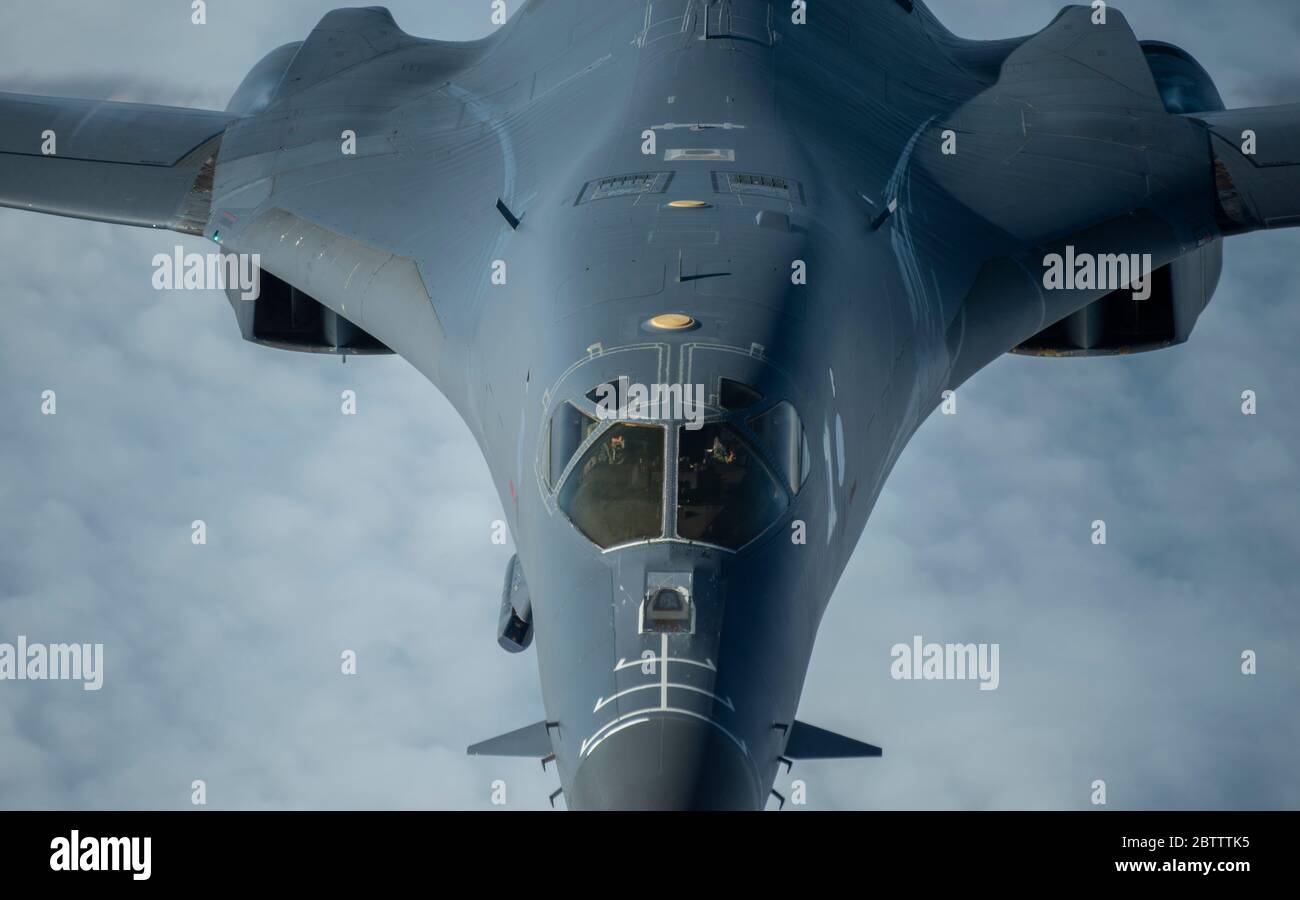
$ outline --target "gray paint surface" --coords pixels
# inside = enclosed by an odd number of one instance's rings
[[[275,175],[277,187],[258,199],[268,217],[259,221],[256,204],[232,207],[253,220],[244,231],[228,232],[227,245],[238,248],[241,234],[267,257],[269,269],[287,280],[315,278],[310,293],[346,314],[349,301],[362,326],[408,358],[441,388],[467,421],[485,452],[529,577],[536,611],[547,714],[576,732],[592,700],[590,686],[606,678],[614,689],[624,688],[607,663],[640,650],[644,639],[620,628],[640,594],[635,586],[648,570],[695,566],[701,614],[712,612],[716,621],[702,623],[703,636],[680,651],[729,662],[697,687],[728,698],[737,710],[731,733],[745,733],[744,748],[774,741],[766,723],[791,720],[818,619],[889,469],[941,389],[978,368],[1070,309],[1096,297],[1062,297],[1060,309],[1040,309],[1032,320],[1020,317],[1025,304],[1004,290],[982,295],[960,287],[978,283],[978,267],[1002,252],[1006,237],[996,234],[973,238],[964,228],[951,235],[931,221],[912,227],[908,200],[874,240],[853,228],[865,218],[853,190],[866,183],[897,191],[898,160],[925,121],[970,112],[990,87],[937,63],[904,87],[885,80],[886,94],[865,98],[852,89],[830,108],[854,108],[872,139],[855,140],[805,96],[811,77],[794,62],[796,77],[773,80],[790,93],[774,105],[752,102],[754,133],[726,131],[739,157],[755,159],[754,170],[786,173],[809,188],[811,213],[792,209],[793,233],[756,232],[745,208],[719,202],[684,230],[657,207],[623,212],[637,241],[621,236],[595,208],[556,203],[593,177],[636,170],[638,101],[668,95],[653,77],[631,80],[644,64],[654,73],[656,41],[616,58],[598,28],[588,34],[592,60],[604,60],[599,86],[577,72],[551,72],[546,61],[534,71],[549,74],[529,88],[514,86],[492,96],[502,112],[517,111],[518,131],[483,128],[463,147],[447,136],[446,156],[465,199],[439,197],[439,186],[411,177],[420,167],[403,153],[430,145],[436,160],[440,132],[426,123],[452,120],[442,106],[480,109],[474,98],[490,91],[474,82],[473,66],[462,87],[425,98],[410,132],[403,131],[400,114],[395,134],[358,160],[362,172],[339,178],[308,176],[303,167],[331,164],[313,154],[308,133],[296,148],[283,147],[274,112],[243,127],[253,135],[241,150],[238,130],[228,135],[222,151],[233,173],[242,163],[252,174],[219,183],[213,197],[214,217],[224,209],[223,198],[245,202],[258,191],[257,181]],[[836,529],[826,532],[826,552],[813,563],[793,556],[776,528],[742,565],[730,565],[726,555],[663,545],[619,553],[609,573],[588,565],[590,546],[574,534],[560,540],[532,473],[521,470],[515,424],[530,406],[524,385],[548,387],[578,395],[611,374],[645,374],[648,382],[689,363],[689,374],[707,381],[722,373],[770,385],[797,402],[817,446],[818,425],[842,414],[847,444],[863,451],[846,455],[851,469],[829,480],[831,498],[803,492],[795,502],[817,512],[807,518],[816,523],[831,504],[837,510]],[[854,306],[835,301],[849,291],[826,291],[792,314],[786,290],[756,277],[733,297],[700,291],[708,282],[664,282],[664,295],[600,301],[619,293],[597,278],[578,282],[596,301],[580,303],[585,315],[561,317],[532,297],[558,295],[591,260],[620,260],[607,274],[634,266],[676,266],[679,250],[699,273],[720,262],[707,235],[723,235],[738,269],[758,273],[768,259],[800,253],[833,285],[873,284],[877,294]],[[348,294],[339,273],[310,268],[288,251],[277,256],[270,236],[274,231],[339,247],[344,240],[419,266],[429,305],[396,304],[387,292]],[[698,351],[672,344],[644,353],[647,369],[625,371],[621,360],[592,359],[566,383],[558,380],[597,337],[612,351],[617,342],[648,343],[633,326],[664,305],[709,311],[702,334],[690,336]],[[623,73],[630,97],[611,106],[629,112],[587,158],[572,159],[554,143],[564,130],[563,105],[582,111],[619,85]],[[1184,192],[1172,191],[1172,197],[1145,197],[1163,208],[1139,225],[1139,238],[1166,262],[1196,238],[1196,212],[1178,206]],[[469,198],[504,196],[525,211],[523,230],[497,239],[489,251],[509,255],[517,292],[481,289],[490,254],[479,250],[478,229],[503,232],[503,223],[487,203],[471,206]],[[764,52],[738,40],[733,48],[692,48],[704,83],[724,84],[729,74],[747,86],[762,81]],[[424,190],[431,209],[440,200],[463,210],[452,229],[440,215],[413,230],[397,217],[362,217],[360,222],[342,214],[364,198],[384,211],[421,197]],[[1101,210],[1088,208],[1084,219],[1069,205],[1046,218],[998,223],[1021,242],[1058,240],[1073,225],[1093,224]],[[920,193],[946,184],[941,159],[925,159],[923,149],[905,186]],[[901,58],[918,56],[906,50],[906,19],[882,18],[876,33]],[[527,14],[497,38],[504,49],[513,37],[527,48],[548,46],[545,32],[526,41]],[[729,615],[708,646],[708,631],[722,621],[723,593],[752,604],[750,617]],[[574,235],[564,254],[526,243],[529,234]],[[534,400],[535,415],[526,416],[523,447],[535,447],[546,406]],[[610,610],[612,634],[591,634],[582,627],[603,604]],[[837,406],[838,394],[870,396],[862,385],[887,385],[876,403]],[[1196,156],[1191,149],[1161,162],[1171,184]],[[710,183],[687,167],[673,191],[710,191]],[[751,781],[758,789],[769,783],[776,765],[769,748]],[[658,262],[632,261],[633,246],[643,240],[653,248],[662,233]],[[1176,135],[1196,126],[1154,109],[1152,119]],[[834,369],[840,389],[833,394],[820,366],[798,366],[812,357]],[[987,193],[968,202],[986,220],[994,215],[979,205],[997,197],[994,185],[982,184]],[[971,301],[983,302],[957,342],[951,324],[976,308]],[[562,777],[574,781],[572,747],[560,757]],[[321,134],[337,132],[338,122],[324,109]],[[312,108],[311,88],[286,100]],[[764,360],[725,348],[745,349],[762,343]],[[424,47],[436,69],[446,48]],[[788,133],[779,127],[778,111],[798,122]],[[957,172],[947,184],[972,184],[971,172]],[[373,122],[375,132],[385,132],[394,113]],[[258,163],[259,139],[275,158]],[[810,599],[799,604],[777,602],[792,593]],[[899,9],[883,3],[879,15],[901,16]],[[828,484],[815,473],[805,492]],[[1081,203],[1105,200],[1080,190]],[[743,79],[728,69],[755,67]],[[856,172],[852,186],[843,183],[845,171]],[[574,96],[548,88],[549,78]],[[866,736],[893,749],[887,740],[869,732]],[[519,486],[519,507],[507,485]],[[942,273],[925,263],[943,259]],[[934,281],[908,279],[921,271]],[[863,83],[835,77],[834,85]],[[553,27],[539,15],[538,29]],[[533,359],[517,352],[529,346]],[[605,780],[621,783],[616,771]],[[555,340],[535,341],[548,332]]]

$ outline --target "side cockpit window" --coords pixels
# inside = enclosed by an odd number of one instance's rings
[[[566,480],[559,496],[559,506],[582,533],[602,549],[662,536],[664,459],[664,428],[657,426],[615,423],[588,448]]]
[[[676,534],[681,538],[709,543],[731,549],[738,549],[759,535],[783,513],[789,502],[785,491],[761,460],[730,427],[720,424],[711,424],[697,430],[679,429]]]
[[[548,437],[544,450],[546,458],[543,468],[546,474],[549,487],[554,488],[574,454],[598,424],[597,420],[585,414],[566,401],[560,405],[548,425]]]
[[[787,401],[782,401],[775,406],[749,421],[749,426],[774,458],[781,470],[792,493],[797,493],[811,472],[811,459],[806,436],[799,417],[792,404]]]

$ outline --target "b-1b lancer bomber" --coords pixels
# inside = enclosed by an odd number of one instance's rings
[[[485,456],[517,550],[505,574],[498,642],[512,652],[536,645],[545,716],[469,751],[553,761],[569,809],[763,809],[783,763],[880,755],[880,749],[794,718],[822,614],[896,460],[925,418],[979,370],[1007,352],[1055,358],[1150,352],[1186,342],[1219,281],[1225,236],[1300,224],[1300,105],[1226,111],[1211,77],[1185,50],[1138,38],[1116,8],[1070,5],[1033,36],[978,42],[953,36],[919,0],[532,0],[487,38],[461,44],[409,36],[382,7],[329,12],[304,41],[275,49],[253,69],[223,112],[0,93],[0,205],[202,237],[228,259],[259,258],[259,291],[228,290],[242,337],[270,348],[341,355],[398,354],[426,376],[462,415]]]

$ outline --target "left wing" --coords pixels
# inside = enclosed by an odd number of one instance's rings
[[[111,223],[167,229],[194,234],[201,233],[208,214],[214,168],[223,133],[234,116],[219,112],[127,103],[57,98],[0,93],[0,206]]]
[[[907,237],[928,251],[920,263],[942,258],[948,283],[943,325],[949,350],[948,387],[954,388],[1007,350],[1050,356],[1126,353],[1168,346],[1185,340],[1217,284],[1221,231],[1215,220],[1211,153],[1205,126],[1191,118],[1169,113],[1142,47],[1123,15],[1110,7],[1098,21],[1088,6],[1067,7],[1041,32],[1018,44],[1001,62],[998,80],[944,119],[932,122],[918,140],[899,200],[903,213],[928,201],[949,205],[950,215]],[[1115,290],[1086,282],[1068,289],[1048,290],[1043,279],[1049,258],[1137,261]],[[1133,287],[1134,271],[1147,273],[1149,298]]]

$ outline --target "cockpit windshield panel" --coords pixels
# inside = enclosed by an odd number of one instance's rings
[[[676,533],[678,537],[714,544],[730,549],[739,549],[764,531],[784,512],[789,502],[786,492],[757,455],[725,424],[709,424],[698,430],[680,429],[679,438]]]
[[[559,505],[578,529],[601,548],[661,537],[663,513],[664,433],[663,427],[616,423],[600,436],[584,454],[566,480],[560,493]]]

